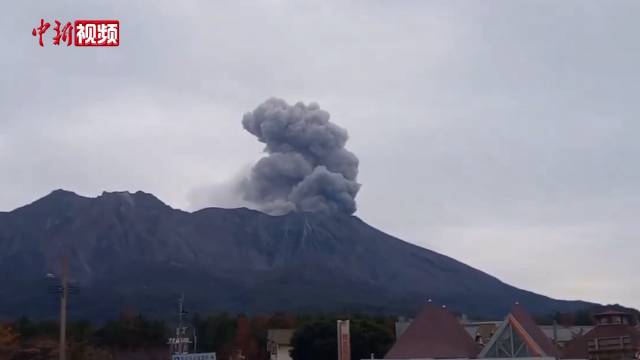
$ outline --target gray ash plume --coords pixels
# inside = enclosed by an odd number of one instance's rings
[[[256,136],[259,141],[266,144],[264,151],[269,155],[260,159],[253,167],[250,174],[242,183],[242,189],[245,200],[255,203],[265,212],[273,214],[283,214],[291,211],[314,212],[339,212],[351,214],[356,211],[355,197],[361,185],[356,180],[358,172],[358,158],[344,147],[349,137],[347,131],[339,126],[329,121],[331,115],[314,103],[307,105],[299,102],[292,106],[280,99],[271,98],[260,105],[253,111],[244,115],[242,122],[244,129]]]

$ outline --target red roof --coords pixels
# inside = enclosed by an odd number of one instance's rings
[[[465,358],[475,358],[480,350],[478,346],[456,318],[450,312],[429,302],[421,312],[400,337],[385,357],[385,359],[442,359]]]
[[[640,349],[640,329],[631,325],[621,324],[617,324],[615,325],[600,325],[595,327],[584,335],[576,338],[568,343],[563,352],[562,358],[567,359],[583,359],[588,358],[588,351],[587,347],[588,341],[598,338],[613,338],[625,336],[630,336],[631,346]]]
[[[535,322],[524,306],[517,304],[512,308],[511,314],[529,336],[544,352],[546,356],[558,357],[559,353],[556,347]]]
[[[589,359],[588,348],[588,343],[585,335],[582,335],[575,338],[568,343],[565,347],[562,352],[562,359]]]

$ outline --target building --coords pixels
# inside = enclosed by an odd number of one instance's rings
[[[502,323],[501,321],[469,321],[465,318],[462,323],[465,329],[474,340],[477,343],[482,346],[488,343]]]
[[[625,312],[610,310],[595,315],[596,325],[592,330],[568,343],[563,352],[563,359],[620,360],[640,359],[640,329],[637,324],[637,320],[630,314]]]
[[[552,342],[538,326],[530,315],[522,305],[516,304],[512,309],[480,353],[478,358],[538,358],[555,359],[559,357],[559,353],[556,347]]]
[[[471,359],[476,357],[480,350],[480,346],[474,342],[455,316],[448,311],[445,307],[441,307],[429,302],[421,312],[408,326],[387,354],[384,359],[410,359],[414,360],[427,359]]]
[[[576,338],[585,334],[593,329],[593,326],[566,326],[555,324],[557,325],[543,325],[539,326],[540,328],[545,334],[559,349],[566,348],[567,344]]]
[[[292,350],[291,340],[295,331],[294,329],[269,329],[267,336],[267,349],[270,355],[270,360],[291,360],[290,353],[291,348]]]
[[[406,330],[409,326],[413,320],[412,318],[407,318],[403,316],[400,316],[395,323],[395,338],[398,339]]]
[[[610,310],[595,315],[596,326],[562,326],[558,325],[540,326],[536,324],[533,318],[522,305],[516,304],[502,322],[489,321],[477,322],[456,319],[446,308],[429,303],[414,320],[399,319],[396,325],[397,340],[384,359],[402,360],[449,359],[527,359],[550,360],[560,359],[577,360],[640,360],[640,324],[630,313]]]
[[[538,326],[549,339],[560,349],[565,348],[568,343],[574,339],[585,334],[589,331],[593,329],[593,326],[566,326],[557,324],[555,325],[542,325]],[[465,329],[475,342],[484,347],[489,341],[497,330],[501,325],[503,321],[471,321],[464,317],[460,321]],[[399,317],[395,324],[395,331],[396,339],[400,337],[412,322],[411,318]]]
[[[465,316],[460,321],[445,308],[429,303],[415,320],[400,319],[396,324],[397,341],[384,359],[410,359],[414,360],[431,359],[508,359],[512,358],[550,360],[560,358],[557,344],[570,342],[576,337],[590,330],[590,327],[566,327],[556,326],[542,327],[537,325],[524,306],[516,303],[509,314],[501,321],[486,321],[478,322],[468,321]]]

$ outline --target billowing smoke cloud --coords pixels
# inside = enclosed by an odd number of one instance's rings
[[[268,155],[257,162],[242,186],[245,199],[258,205],[263,211],[274,214],[281,214],[291,211],[330,212],[342,212],[350,214],[356,211],[355,197],[360,187],[356,180],[358,172],[358,158],[344,147],[349,137],[346,130],[329,121],[330,115],[314,103],[307,105],[300,103],[291,106],[281,99],[272,98],[260,105],[252,112],[245,114],[242,121],[243,127],[260,141],[266,144],[265,151]]]

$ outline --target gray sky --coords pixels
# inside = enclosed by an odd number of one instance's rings
[[[346,147],[360,157],[358,216],[386,232],[453,257],[488,272],[511,284],[558,298],[573,298],[640,307],[640,286],[637,282],[640,226],[636,218],[640,213],[639,119],[640,1],[332,1],[254,1],[126,1],[69,2],[16,1],[5,4],[0,15],[0,189],[0,210],[11,210],[60,187],[93,197],[105,190],[142,190],[153,193],[176,208],[193,209],[208,205],[231,206],[239,204],[228,196],[230,184],[260,157],[263,146],[241,128],[242,115],[273,95],[291,102],[316,102],[352,135]],[[53,47],[49,40],[42,49],[30,32],[42,18],[63,20],[116,18],[122,23],[120,48]]]

